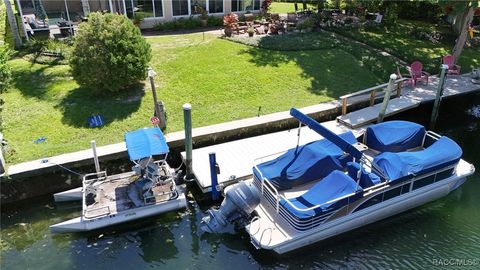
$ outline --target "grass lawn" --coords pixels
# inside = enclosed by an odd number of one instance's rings
[[[395,26],[383,27],[368,31],[363,29],[355,30],[352,29],[336,30],[342,34],[363,42],[375,47],[385,50],[397,56],[410,63],[417,60],[422,62],[426,70],[435,74],[439,72],[441,57],[450,53],[455,43],[446,43],[436,44],[430,41],[419,39],[412,35],[411,32],[414,28],[429,33],[433,31],[445,32],[449,30],[435,25],[423,22],[415,21],[399,20]],[[480,48],[464,49],[458,63],[462,66],[462,72],[468,72],[480,65]]]
[[[362,66],[362,62],[351,54],[339,49],[326,49],[295,51],[279,51],[263,49],[236,43],[206,35],[204,41],[201,34],[189,34],[146,38],[152,45],[153,54],[152,65],[158,74],[156,81],[159,97],[165,102],[168,115],[168,132],[184,129],[181,105],[187,102],[192,104],[193,125],[196,127],[256,116],[259,105],[263,114],[287,110],[291,107],[301,107],[335,99],[344,94],[368,87],[382,80],[372,72]],[[88,148],[90,140],[95,139],[99,146],[122,141],[124,132],[150,125],[149,118],[152,113],[152,98],[150,90],[139,90],[117,96],[94,97],[88,91],[80,88],[71,77],[69,67],[62,65],[53,66],[33,64],[21,58],[10,61],[13,67],[14,83],[10,90],[1,95],[5,102],[4,113],[4,134],[9,143],[10,152],[5,156],[10,164]],[[94,129],[86,128],[86,118],[93,114],[103,114],[107,122],[106,126]],[[43,136],[47,138],[46,143],[35,144],[34,140]]]
[[[272,2],[271,6],[270,7],[270,12],[273,13],[284,13],[295,12],[295,10],[294,3],[292,2],[286,3],[288,2]],[[301,9],[303,8],[302,2],[300,0],[298,3],[298,8]],[[316,8],[316,6],[308,3],[307,6],[308,8],[313,9],[311,8]]]
[[[5,5],[3,1],[1,1],[0,4],[0,46],[2,46],[3,45],[5,41],[6,21],[6,12]]]

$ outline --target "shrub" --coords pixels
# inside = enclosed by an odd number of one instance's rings
[[[139,29],[129,20],[125,16],[113,14],[90,13],[89,22],[80,24],[79,29],[74,42],[74,46],[70,62],[73,76],[78,83],[83,86],[98,91],[103,91],[116,92],[129,87],[146,77],[147,66],[151,58],[151,49],[149,45],[142,36]]]
[[[11,77],[11,71],[9,66],[7,62],[10,58],[11,53],[7,45],[3,45],[1,46],[0,47],[0,93],[3,93],[7,88],[9,84]]]
[[[207,25],[212,27],[216,27],[224,25],[223,24],[223,19],[220,17],[213,16],[209,16],[209,18],[207,20]]]

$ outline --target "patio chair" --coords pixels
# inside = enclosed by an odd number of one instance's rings
[[[297,14],[295,13],[287,13],[287,26],[290,27],[296,27],[298,19]]]
[[[423,70],[423,65],[421,62],[417,61],[416,61],[411,64],[409,69],[410,75],[410,81],[413,89],[415,86],[417,81],[421,80],[425,80],[427,86],[430,74],[424,71]]]
[[[451,55],[447,55],[443,57],[443,64],[444,64],[448,66],[447,74],[455,74],[459,75],[460,73],[460,66],[455,64],[455,57]]]

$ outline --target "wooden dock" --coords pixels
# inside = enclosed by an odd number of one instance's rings
[[[388,104],[387,110],[385,114],[386,117],[402,112],[406,110],[420,106],[420,104],[433,101],[438,89],[439,78],[436,76],[431,76],[428,85],[426,85],[422,82],[418,83],[413,90],[410,86],[402,87],[401,96],[391,99]],[[356,128],[376,121],[382,104],[378,104],[337,117],[337,120],[343,124],[351,128]],[[448,76],[444,86],[443,98],[448,97],[480,91],[480,85],[472,83],[470,77],[464,75],[462,76]]]
[[[298,129],[293,129],[284,131],[267,134],[229,142],[196,149],[192,153],[192,169],[195,179],[201,190],[205,193],[211,191],[211,181],[209,159],[209,153],[215,152],[217,162],[220,168],[218,179],[219,185],[227,185],[243,179],[247,179],[252,176],[252,169],[254,160],[261,157],[287,150],[296,146]],[[409,85],[397,90],[401,95],[390,100],[387,109],[385,116],[390,116],[418,106],[423,103],[433,101],[438,87],[439,78],[431,75],[429,84],[419,83],[413,90]],[[373,105],[338,117],[337,120],[321,123],[337,134],[350,130],[356,135],[363,133],[366,127],[377,120],[381,104]],[[472,83],[467,75],[461,76],[448,76],[444,88],[444,97],[456,96],[480,91],[480,85]],[[304,126],[301,131],[300,145],[323,138],[320,135]],[[185,159],[185,152],[181,152],[182,158]],[[364,90],[360,91],[363,95]]]

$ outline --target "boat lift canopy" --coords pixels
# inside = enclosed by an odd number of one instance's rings
[[[166,142],[166,140],[160,128],[157,127],[153,128],[149,128],[141,129],[131,132],[125,133],[125,140],[129,156],[131,161],[138,160],[155,155],[167,154],[169,152],[169,148]]]

